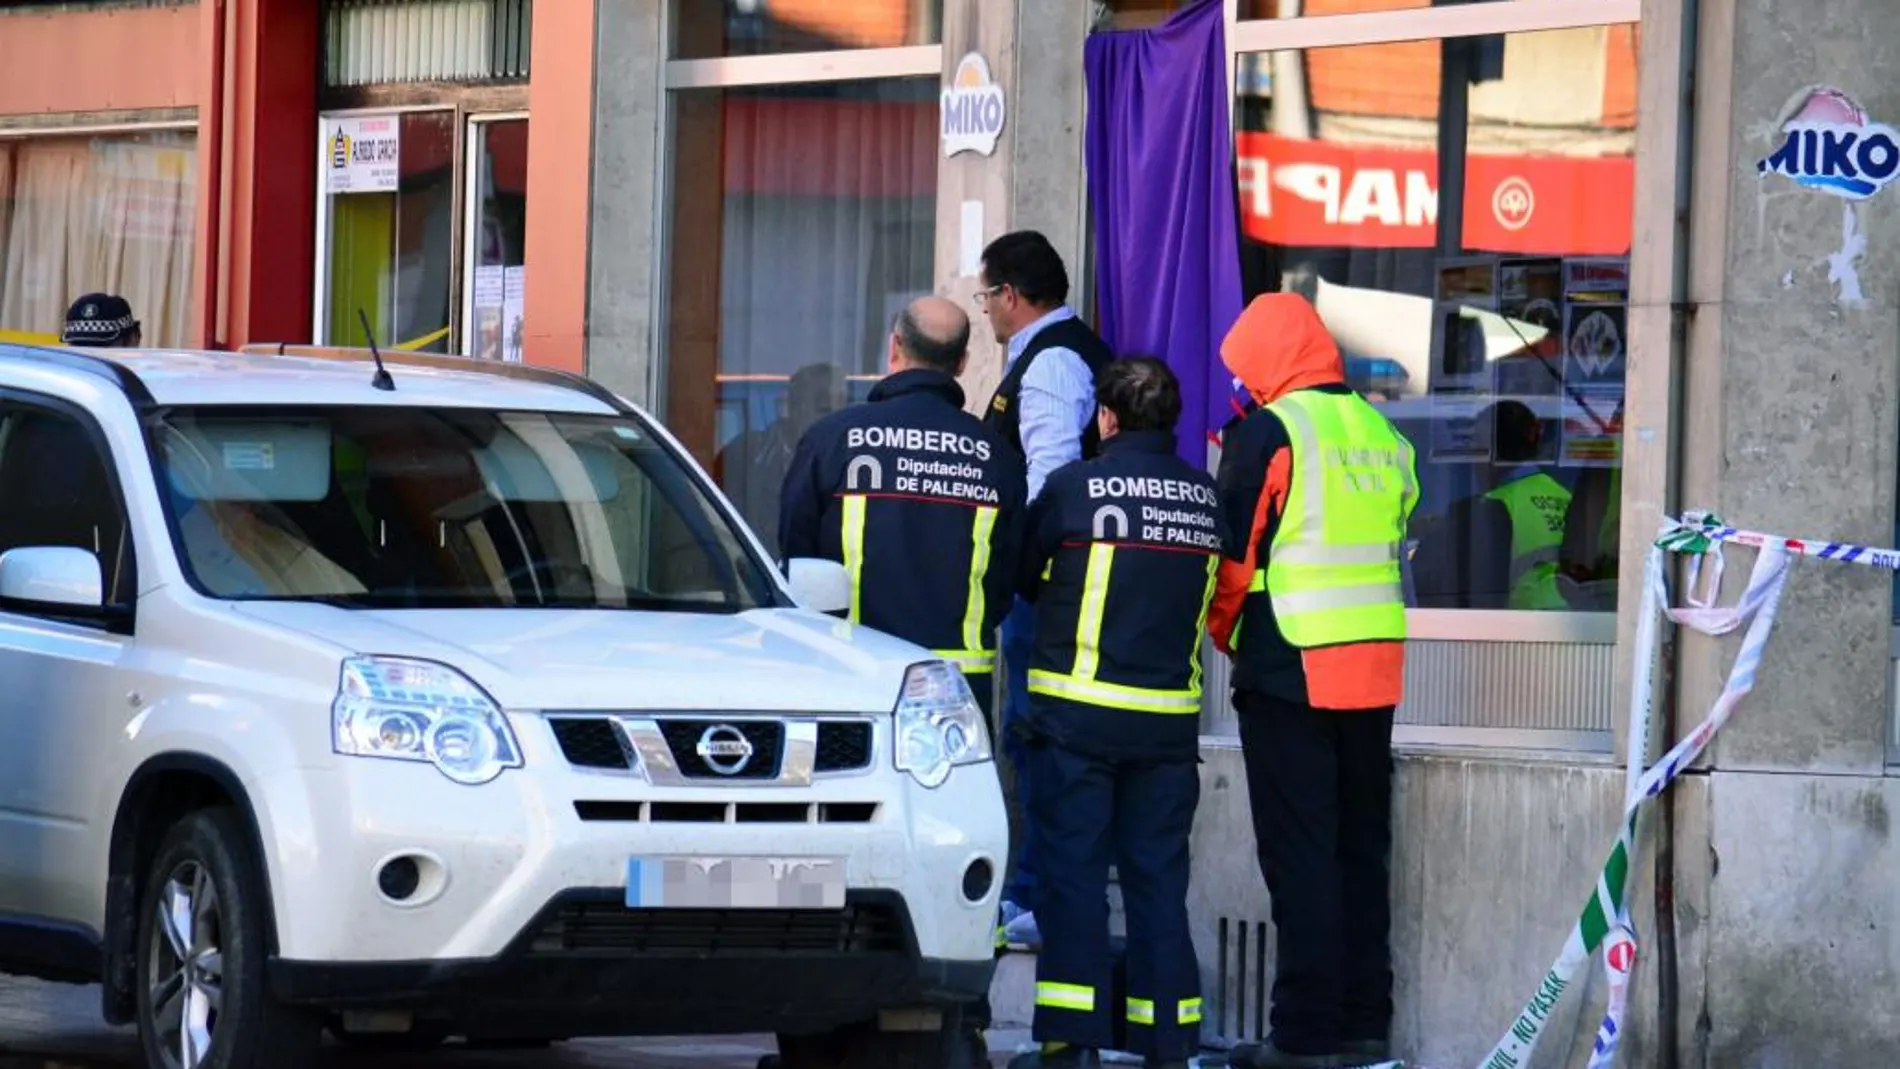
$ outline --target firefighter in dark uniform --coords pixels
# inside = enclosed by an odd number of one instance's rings
[[[965,366],[971,322],[954,302],[932,296],[913,301],[895,319],[889,341],[889,375],[871,391],[869,403],[833,413],[811,426],[795,448],[781,494],[779,545],[783,558],[814,557],[842,562],[851,578],[848,619],[921,645],[960,666],[988,720],[992,713],[995,636],[1011,601],[1026,493],[1022,464],[982,422],[963,410],[964,394],[956,379]],[[987,999],[968,1007],[964,1024],[973,1065],[988,1065],[981,1034],[990,1017]]]
[[[1020,729],[1039,754],[1030,814],[1042,860],[1034,1034],[1042,1048],[1014,1059],[1012,1069],[1094,1066],[1112,1042],[1115,1014],[1126,1014],[1127,1044],[1153,1069],[1180,1069],[1197,1050],[1202,1010],[1187,910],[1190,830],[1199,795],[1198,746],[1202,685],[1201,641],[1220,559],[1222,519],[1212,478],[1177,457],[1175,427],[1182,410],[1178,382],[1166,366],[1153,358],[1128,358],[1106,366],[1096,380],[1102,453],[1057,470],[1030,509],[1018,587],[1036,604],[1035,646],[1029,670],[1030,709]],[[1110,863],[1118,867],[1127,911],[1126,1000],[1110,1005],[1112,962],[1106,891]]]
[[[896,317],[889,342],[889,375],[874,387],[868,403],[831,414],[809,428],[795,450],[782,490],[779,542],[783,558],[816,557],[843,563],[852,581],[848,619],[924,646],[960,666],[988,714],[997,627],[1009,606],[1026,492],[1021,465],[979,420],[963,410],[964,394],[956,379],[967,359],[970,320],[953,302],[934,296],[916,299]]]

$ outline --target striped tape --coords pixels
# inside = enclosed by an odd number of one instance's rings
[[[1639,817],[1648,803],[1657,797],[1699,756],[1752,689],[1781,598],[1793,549],[1788,540],[1762,535],[1747,543],[1738,536],[1751,533],[1709,525],[1671,522],[1646,557],[1643,599],[1638,620],[1638,640],[1645,662],[1632,680],[1630,768],[1624,814],[1618,836],[1561,952],[1506,1033],[1479,1063],[1480,1069],[1517,1069],[1527,1064],[1554,1011],[1591,955],[1605,944],[1611,999],[1597,1034],[1591,1069],[1609,1069],[1620,1038],[1629,975],[1636,958],[1637,944],[1629,919],[1627,898]],[[1743,642],[1723,690],[1706,719],[1647,770],[1642,767],[1652,726],[1652,681],[1658,625],[1660,616],[1708,635],[1725,635],[1747,625]],[[1752,544],[1761,548],[1745,592],[1731,609],[1715,605],[1713,593],[1694,592],[1683,609],[1670,608],[1663,576],[1665,554],[1672,551],[1709,557],[1719,590],[1721,544]],[[1877,555],[1864,550],[1850,559],[1865,563]],[[1702,575],[1698,567],[1689,580],[1693,591]]]

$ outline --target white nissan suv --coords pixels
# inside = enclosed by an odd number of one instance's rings
[[[309,1060],[325,1032],[348,1045],[422,1047],[456,1035],[475,1043],[535,1044],[581,1036],[777,1032],[783,1066],[946,1069],[968,1063],[961,1009],[986,996],[1007,827],[986,724],[961,673],[925,650],[829,616],[849,598],[842,567],[794,560],[782,575],[681,446],[649,418],[586,378],[454,358],[330,351],[258,354],[0,348],[0,971],[103,986],[104,1018],[136,1024],[153,1069],[291,1069]]]

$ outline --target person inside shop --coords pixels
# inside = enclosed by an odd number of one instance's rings
[[[840,369],[827,361],[802,366],[789,377],[778,417],[763,428],[744,431],[716,455],[714,476],[771,553],[782,555],[774,544],[780,525],[778,492],[800,436],[819,419],[845,406],[845,379]]]
[[[977,299],[998,342],[1008,347],[1005,374],[985,410],[984,421],[1011,449],[1023,465],[1032,502],[1052,472],[1071,462],[1095,455],[1100,439],[1095,423],[1095,378],[1114,356],[1107,345],[1066,303],[1071,282],[1062,259],[1044,235],[1034,231],[1017,231],[996,238],[983,251]],[[1028,753],[1013,738],[1008,726],[1028,710],[1026,665],[1032,653],[1034,613],[1019,599],[1005,618],[1002,630],[1005,689],[1000,729],[1011,774],[1008,781],[1013,825],[1026,828],[1032,778]],[[1004,891],[999,942],[1034,947],[1040,941],[1033,912],[1039,871],[1031,835],[1016,835]]]
[[[1144,357],[1118,360],[1101,370],[1096,388],[1101,454],[1056,470],[1030,509],[1018,587],[1035,608],[1035,646],[1028,673],[1029,710],[1013,728],[1037,756],[1037,776],[1029,811],[1042,862],[1037,916],[1043,940],[1037,963],[1033,1030],[1041,1049],[1014,1058],[1011,1069],[1098,1066],[1102,1049],[1116,1049],[1114,1015],[1125,1014],[1125,1049],[1143,1056],[1149,1069],[1184,1069],[1198,1048],[1202,1004],[1187,908],[1190,833],[1199,795],[1200,642],[1220,556],[1221,515],[1212,478],[1176,455],[1176,427],[1182,408],[1178,381],[1162,361]],[[1126,998],[1115,1001],[1106,886],[1111,862],[1118,868],[1127,915]]]
[[[1250,303],[1222,342],[1221,359],[1262,407],[1227,430],[1217,476],[1220,504],[1229,524],[1208,630],[1229,657],[1260,868],[1269,890],[1277,938],[1269,1035],[1264,1043],[1242,1044],[1229,1057],[1234,1066],[1309,1069],[1363,1065],[1386,1059],[1392,1005],[1389,880],[1392,720],[1402,690],[1406,629],[1401,557],[1418,492],[1413,447],[1384,416],[1347,386],[1340,352],[1311,303],[1295,293],[1268,293]]]
[[[127,300],[115,294],[95,292],[81,296],[70,305],[60,333],[61,343],[68,346],[111,348],[138,348],[142,343],[142,329]]]
[[[1543,458],[1544,425],[1529,406],[1520,401],[1505,399],[1490,406],[1488,422],[1492,425],[1495,479],[1493,487],[1482,495],[1481,503],[1474,509],[1474,524],[1481,525],[1488,545],[1509,547],[1507,551],[1487,557],[1494,573],[1484,588],[1505,591],[1502,607],[1514,610],[1560,610],[1569,607],[1559,585],[1561,551],[1573,490],[1551,473]]]

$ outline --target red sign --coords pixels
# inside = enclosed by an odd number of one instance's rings
[[[1397,248],[1429,248],[1437,245],[1437,153],[1430,151],[1358,148],[1260,133],[1241,133],[1236,146],[1243,231],[1253,241],[1285,246]],[[1467,161],[1462,245],[1469,251],[1561,255],[1623,255],[1630,251],[1633,209],[1633,160],[1629,157],[1591,157],[1469,155]]]

